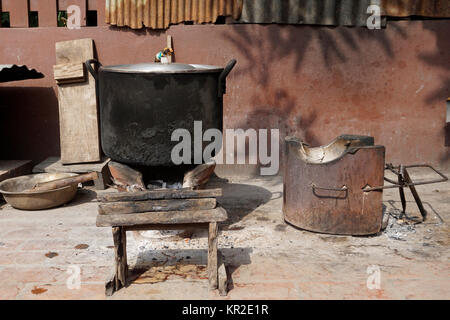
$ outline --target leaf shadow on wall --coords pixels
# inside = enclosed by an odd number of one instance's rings
[[[364,62],[365,44],[369,42],[375,42],[380,45],[385,55],[389,58],[394,58],[394,53],[392,41],[388,34],[387,30],[369,30],[365,28],[333,27],[294,25],[266,25],[262,28],[240,25],[234,25],[231,32],[224,32],[222,38],[241,54],[241,58],[232,75],[236,77],[248,76],[258,90],[251,97],[252,104],[248,113],[242,115],[236,126],[245,129],[249,128],[260,129],[278,128],[280,132],[280,146],[284,145],[283,141],[286,136],[295,135],[311,145],[319,145],[328,141],[321,141],[318,132],[324,129],[319,126],[322,120],[319,112],[314,106],[302,105],[302,95],[315,89],[312,83],[305,87],[299,87],[296,91],[285,87],[293,85],[286,83],[282,76],[274,76],[281,63],[288,61],[293,65],[292,74],[286,75],[286,78],[302,77],[303,64],[308,50],[316,50],[321,57],[322,65],[326,69],[332,69],[334,65],[347,63],[348,68],[353,68],[353,72],[359,72],[357,68],[362,68],[360,64],[351,63],[348,52],[357,53],[360,60]],[[397,33],[403,38],[407,38],[407,34],[399,25],[389,31]],[[321,92],[317,91],[317,101],[321,100]],[[280,163],[283,163],[283,149],[281,146],[281,156]],[[234,110],[231,116],[236,117]]]
[[[426,97],[426,103],[430,105],[437,104],[442,106],[443,113],[445,110],[446,99],[450,97],[450,43],[448,33],[448,29],[439,24],[433,23],[435,21],[423,21],[423,28],[435,34],[437,51],[426,53],[419,53],[419,58],[432,67],[442,70],[442,74],[441,79],[442,85]],[[446,143],[446,150],[439,159],[444,164],[450,160],[450,146],[448,142],[450,139],[450,126],[443,123],[442,128]]]

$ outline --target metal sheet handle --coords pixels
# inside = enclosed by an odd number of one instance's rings
[[[344,186],[339,188],[333,187],[334,188],[328,187],[321,187],[317,186],[313,183],[311,186],[313,191],[313,194],[318,197],[321,198],[329,198],[344,199],[347,197],[348,193],[348,187],[344,185]],[[339,192],[345,192],[345,195],[343,196],[332,196],[328,195],[328,196],[316,194],[316,190],[321,190]]]
[[[315,189],[317,189],[331,191],[347,191],[348,189],[348,187],[344,185],[343,187],[339,188],[332,188],[326,187],[328,188],[323,187],[319,187],[314,184],[312,184],[313,191]]]

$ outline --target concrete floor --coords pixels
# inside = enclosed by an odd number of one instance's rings
[[[450,184],[446,183],[417,187],[430,216],[427,222],[415,225],[408,225],[391,217],[387,229],[378,235],[367,237],[335,236],[302,231],[284,223],[282,216],[282,178],[276,178],[229,179],[228,183],[216,179],[211,185],[224,187],[224,197],[219,200],[227,210],[230,218],[222,227],[219,248],[224,255],[232,280],[228,297],[220,297],[217,292],[209,290],[205,269],[207,240],[205,231],[188,232],[170,231],[129,232],[127,249],[130,267],[134,269],[135,282],[109,299],[450,299],[449,229],[450,217]],[[104,282],[111,270],[113,259],[111,228],[96,228],[95,221],[97,208],[95,192],[89,187],[79,191],[75,200],[62,208],[32,212],[15,210],[6,204],[0,205],[0,299],[105,299]],[[397,190],[392,189],[384,191],[384,202],[387,212],[395,215],[401,207]],[[411,195],[407,190],[407,214],[411,216],[420,215]],[[69,289],[75,276],[78,269],[81,273],[80,288]],[[379,287],[372,280],[379,274]]]

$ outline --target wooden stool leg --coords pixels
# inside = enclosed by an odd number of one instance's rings
[[[228,292],[228,278],[224,258],[220,251],[218,253],[218,286],[219,294],[222,296],[226,296]]]
[[[126,230],[122,227],[113,227],[112,229],[113,235],[115,255],[115,290],[118,290],[123,287],[127,286],[127,280],[128,270],[126,248]]]
[[[218,259],[217,246],[218,226],[217,222],[209,223],[208,250],[208,274],[210,289],[217,289],[218,285]]]

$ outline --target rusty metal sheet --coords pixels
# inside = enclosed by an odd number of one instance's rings
[[[218,16],[233,16],[234,19],[239,19],[242,7],[242,0],[106,0],[105,22],[112,25],[123,26],[128,26],[134,29],[139,29],[145,26],[154,29],[166,29],[170,25],[188,21],[192,21],[196,23],[208,23],[215,22]]]
[[[367,12],[368,7],[373,4],[380,5],[380,0],[325,0],[321,1],[313,0],[287,0],[283,1],[275,0],[244,0],[242,14],[238,22],[241,23],[268,23],[291,24],[326,25],[330,25],[335,26],[339,25],[348,26],[366,26],[369,15]],[[382,26],[385,26],[385,19],[382,19]]]
[[[0,82],[19,81],[19,80],[34,79],[42,78],[45,76],[39,72],[34,69],[30,69],[25,65],[20,66],[16,65],[0,65]]]
[[[441,18],[450,17],[450,0],[399,0],[395,1],[389,0],[382,0],[382,5],[384,12],[387,16],[403,17],[414,16],[430,17],[437,18]]]
[[[383,214],[382,209],[382,190],[371,192],[364,192],[363,188],[367,186],[378,186],[383,184],[384,174],[385,150],[384,146],[374,146],[372,137],[348,136],[341,136],[325,147],[310,148],[296,138],[286,138],[286,159],[284,170],[283,213],[286,221],[291,224],[300,228],[316,232],[334,234],[357,235],[367,235],[376,233],[381,230]]]

